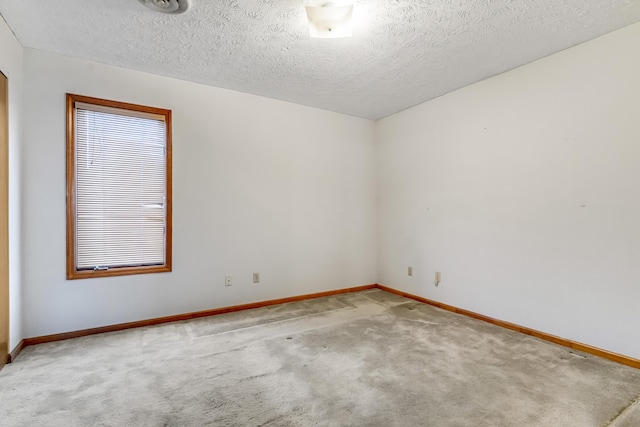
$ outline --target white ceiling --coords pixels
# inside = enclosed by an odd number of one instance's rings
[[[293,102],[371,119],[378,119],[472,83],[532,61],[630,24],[640,22],[640,0],[356,0],[354,37],[346,39],[309,39],[302,0],[192,0],[192,8],[183,15],[166,15],[151,11],[135,0],[0,0],[0,12],[24,46],[95,61]]]

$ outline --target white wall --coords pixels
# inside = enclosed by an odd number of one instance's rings
[[[640,359],[640,101],[640,23],[462,89],[377,122],[377,136],[379,143],[379,282],[415,294]],[[442,284],[435,288],[433,281],[435,271],[442,272]],[[415,277],[407,276],[408,265],[415,267]]]
[[[22,105],[23,77],[23,49],[0,15],[0,70],[8,78],[9,86],[9,235],[10,257],[9,263],[10,273],[10,350],[14,349],[23,338],[21,271],[21,175]]]
[[[374,283],[376,278],[374,122],[288,103],[33,50],[25,48],[24,173],[25,197],[24,228],[25,335],[30,337],[199,310]],[[69,281],[65,280],[65,96],[66,92],[173,109],[173,273]],[[224,288],[224,274],[233,274],[233,287]],[[252,284],[252,272],[261,272],[261,284]]]
[[[11,77],[11,107],[12,347],[23,336],[19,307],[24,307],[24,335],[29,337],[255,301],[377,282],[437,300],[640,359],[639,302],[640,252],[640,143],[640,50],[640,23],[536,62],[457,91],[373,124],[369,121],[282,102],[32,50],[24,49],[24,110],[20,107],[22,52],[9,30],[0,22],[0,67]],[[72,281],[65,281],[65,187],[64,94],[68,92],[169,108],[174,111],[174,269],[173,273]],[[23,299],[20,303],[20,197],[19,140],[23,146]],[[223,287],[223,274],[233,274],[234,287]],[[440,288],[432,285],[435,270],[444,274]],[[253,271],[261,272],[262,284],[250,284]],[[405,273],[409,264],[415,268],[414,278]]]

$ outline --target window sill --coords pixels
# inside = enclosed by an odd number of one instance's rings
[[[114,268],[106,270],[81,270],[79,271],[74,269],[67,271],[67,280],[87,279],[94,278],[117,276],[134,275],[143,274],[158,273],[171,272],[172,270],[170,265],[164,265],[162,266],[127,267],[119,268]]]

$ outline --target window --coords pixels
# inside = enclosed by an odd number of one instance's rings
[[[171,271],[171,111],[167,110],[67,94],[67,279],[74,279]]]

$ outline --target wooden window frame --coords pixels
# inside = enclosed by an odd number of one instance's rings
[[[67,280],[154,273],[172,272],[172,131],[171,110],[164,109],[66,93],[66,170],[67,192],[66,197],[67,213],[66,246]],[[166,167],[166,208],[165,261],[163,265],[124,267],[116,267],[105,270],[78,270],[76,266],[76,173],[75,106],[76,102],[164,116],[166,127]]]

